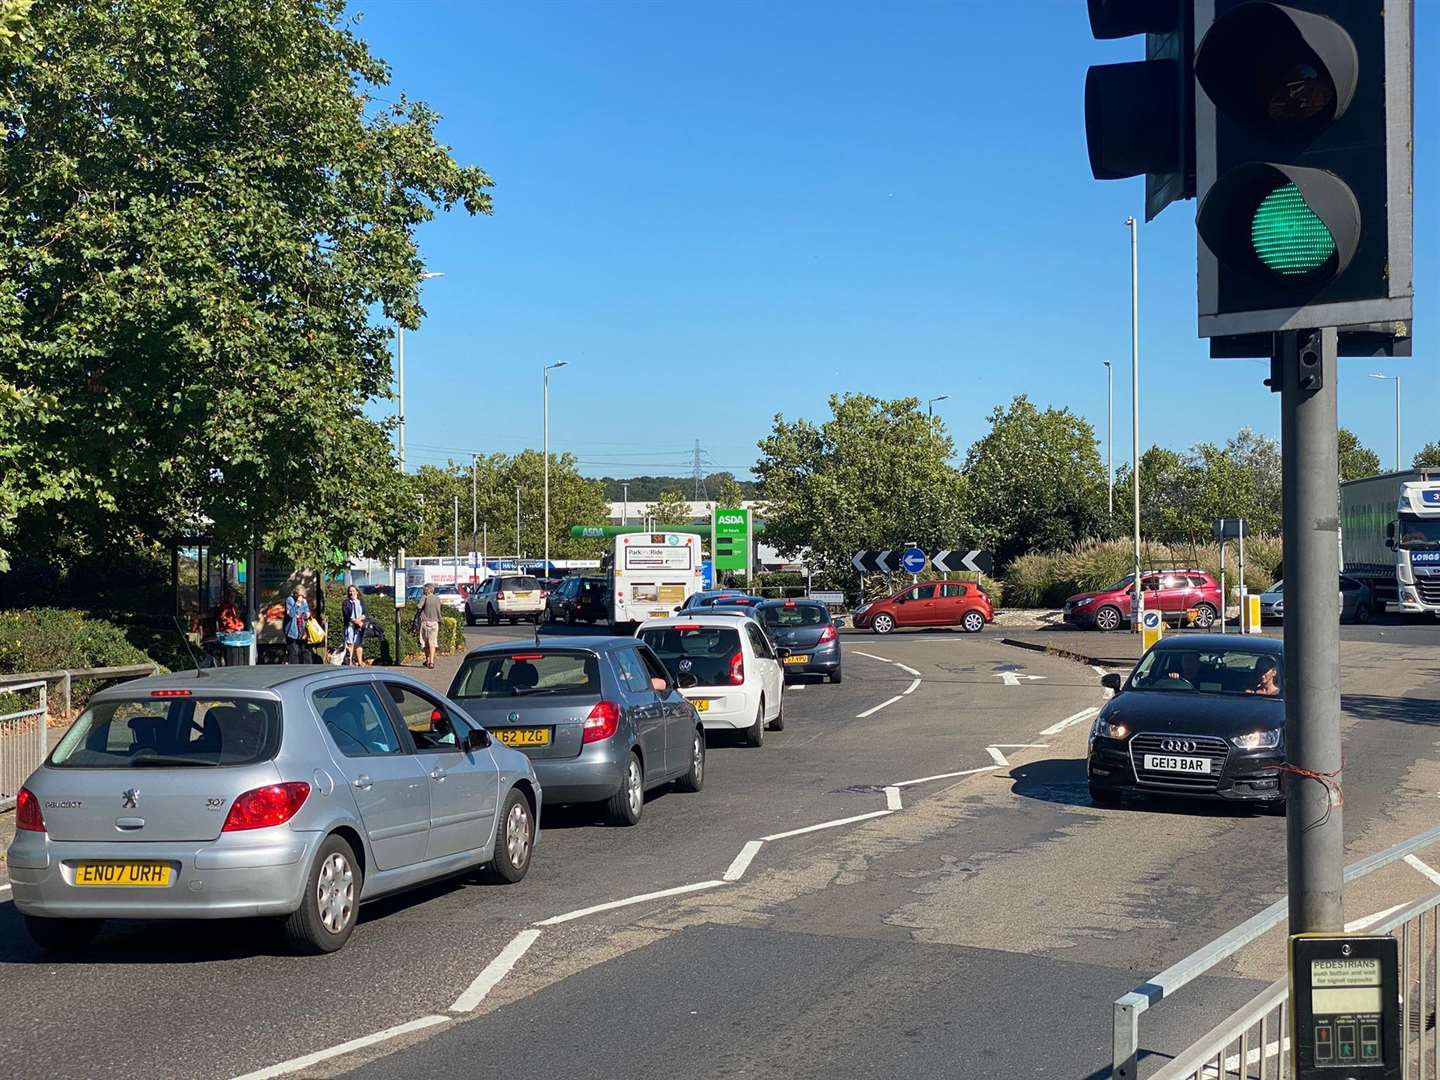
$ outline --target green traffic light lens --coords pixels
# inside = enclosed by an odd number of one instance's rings
[[[1334,239],[1328,227],[1311,209],[1295,183],[1286,183],[1273,191],[1260,202],[1252,219],[1251,238],[1254,251],[1261,263],[1271,270],[1287,276],[1308,274],[1320,269],[1336,254]]]

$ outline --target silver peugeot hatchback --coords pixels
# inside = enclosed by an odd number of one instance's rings
[[[7,854],[14,901],[36,943],[50,949],[75,949],[91,941],[106,918],[191,919],[278,916],[290,943],[299,951],[327,953],[343,946],[354,927],[359,903],[481,865],[498,882],[518,882],[528,869],[537,835],[542,793],[526,755],[499,744],[447,699],[403,674],[312,666],[217,669],[148,678],[99,692],[18,794],[15,838]]]

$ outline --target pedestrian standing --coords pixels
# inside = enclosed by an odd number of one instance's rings
[[[352,585],[347,588],[347,596],[342,605],[342,619],[344,630],[344,643],[348,662],[355,666],[364,666],[364,636],[366,625],[366,614],[359,587]]]
[[[425,583],[416,611],[415,625],[425,656],[424,665],[432,670],[435,666],[435,657],[438,644],[439,629],[442,606],[440,599],[435,595],[433,583]]]
[[[305,624],[309,621],[310,611],[303,585],[296,584],[285,605],[284,632],[287,651],[287,663],[299,664],[306,658],[301,650],[305,639]]]

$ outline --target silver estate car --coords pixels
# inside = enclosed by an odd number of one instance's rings
[[[105,918],[194,919],[271,916],[281,919],[286,939],[300,952],[331,952],[343,946],[354,927],[359,903],[481,865],[498,882],[518,882],[528,868],[537,838],[542,792],[526,756],[495,741],[450,701],[405,675],[325,666],[261,666],[159,676],[100,691],[18,794],[15,838],[7,854],[14,902],[35,942],[49,949],[78,949],[94,937]]]

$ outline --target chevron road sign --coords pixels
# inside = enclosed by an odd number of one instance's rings
[[[895,572],[898,566],[901,552],[897,550],[887,549],[883,550],[867,550],[856,552],[852,558],[852,566],[861,574],[883,573],[887,574]]]
[[[934,569],[943,572],[969,572],[989,574],[993,568],[993,558],[990,553],[982,550],[973,550],[965,551],[948,549],[936,553],[931,560]]]

